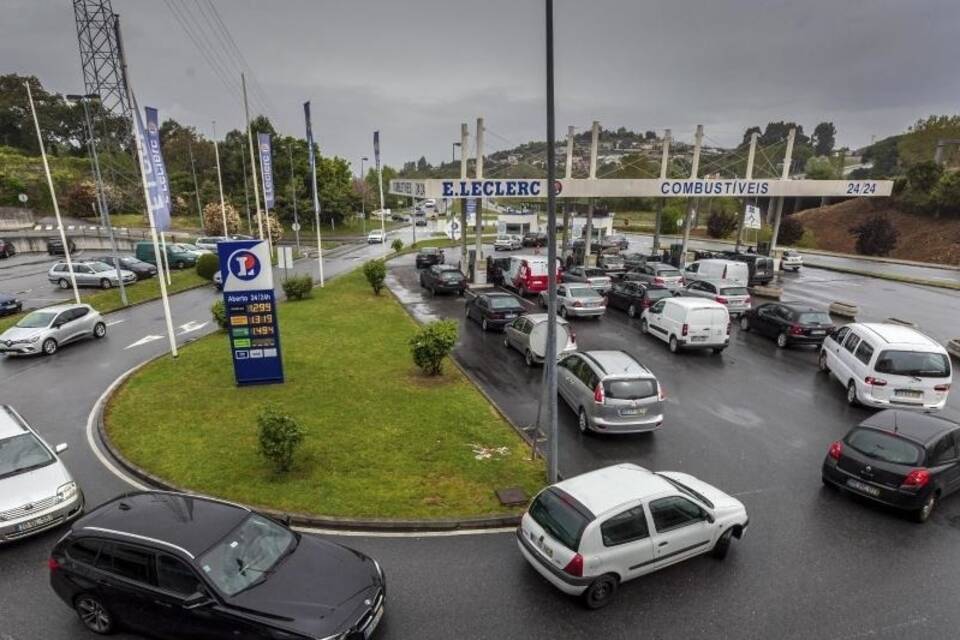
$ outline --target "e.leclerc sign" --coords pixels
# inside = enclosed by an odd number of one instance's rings
[[[246,240],[222,242],[217,245],[223,286],[223,294],[236,383],[240,385],[279,383],[284,380],[271,263],[268,245],[264,240]]]

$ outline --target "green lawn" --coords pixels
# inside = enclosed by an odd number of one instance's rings
[[[347,517],[433,518],[511,513],[497,502],[494,489],[518,485],[531,494],[541,486],[544,474],[542,461],[529,461],[529,449],[470,382],[449,362],[441,378],[425,378],[413,365],[407,342],[416,325],[390,294],[374,296],[358,270],[315,290],[311,300],[281,304],[278,310],[286,380],[282,385],[239,388],[235,386],[226,334],[220,332],[184,347],[178,360],[163,358],[140,371],[125,384],[107,407],[106,426],[112,441],[134,462],[180,486],[250,504],[288,511]],[[267,403],[275,403],[304,426],[307,434],[290,475],[276,476],[257,452],[256,413]],[[490,450],[504,447],[504,453],[477,460],[475,446]]]

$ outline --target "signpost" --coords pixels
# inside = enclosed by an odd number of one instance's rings
[[[745,209],[744,222],[744,228],[757,230],[761,229],[761,212],[759,207],[747,204]]]
[[[257,384],[282,383],[284,379],[269,244],[263,240],[219,242],[217,246],[220,264],[229,337],[237,386]]]

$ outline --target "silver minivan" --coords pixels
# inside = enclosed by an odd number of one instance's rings
[[[602,433],[633,433],[651,431],[659,428],[663,421],[663,392],[655,375],[630,355],[622,351],[588,351],[568,355],[559,362],[557,380],[559,395],[578,416],[578,426],[581,432],[594,431]]]
[[[52,448],[44,442],[12,407],[0,404],[0,544],[36,534],[74,519],[82,513],[84,504],[83,494],[58,456],[68,448],[64,443]]]

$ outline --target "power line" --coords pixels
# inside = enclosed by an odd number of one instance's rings
[[[184,32],[193,43],[199,53],[213,73],[229,92],[233,94],[237,97],[240,97],[240,92],[237,86],[230,82],[230,76],[213,59],[205,47],[194,33],[187,21],[181,14],[179,9],[173,4],[172,0],[163,0],[166,6]]]

